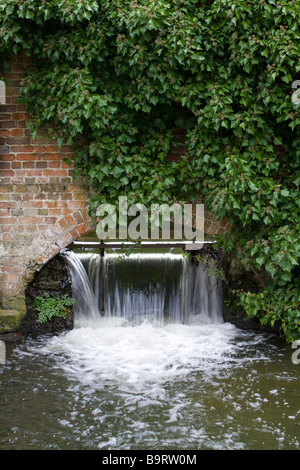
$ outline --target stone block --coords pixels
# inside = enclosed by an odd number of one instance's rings
[[[13,311],[18,312],[21,316],[26,314],[26,307],[25,296],[20,295],[16,295],[18,296],[3,298],[2,301],[2,306],[4,310],[0,310],[0,312],[7,311]]]
[[[0,334],[8,333],[17,331],[19,328],[21,323],[22,315],[19,311],[15,310],[6,310],[0,309]]]

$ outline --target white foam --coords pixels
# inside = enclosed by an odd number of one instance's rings
[[[77,328],[63,335],[52,337],[39,349],[39,353],[51,354],[58,360],[59,364],[70,378],[74,377],[82,383],[88,385],[93,389],[101,388],[105,383],[113,382],[120,387],[128,387],[143,391],[153,398],[163,393],[161,386],[167,382],[199,370],[209,374],[217,367],[226,366],[229,360],[232,366],[232,354],[235,347],[232,342],[237,330],[230,324],[195,326],[176,324],[170,324],[163,327],[156,327],[147,323],[137,326],[124,326],[123,321],[119,327],[117,320],[103,320],[100,327],[91,327]]]

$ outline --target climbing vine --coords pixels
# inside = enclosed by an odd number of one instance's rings
[[[32,116],[31,131],[33,135],[42,127],[50,128],[60,144],[66,143],[73,148],[76,172],[89,177],[93,192],[90,209],[92,217],[100,203],[114,203],[118,196],[125,195],[133,202],[146,204],[192,200],[199,191],[205,198],[206,205],[218,218],[227,217],[233,229],[221,242],[224,249],[234,254],[243,268],[253,272],[258,281],[259,293],[238,292],[237,297],[249,315],[259,316],[264,324],[280,320],[287,339],[300,338],[299,234],[300,224],[300,167],[299,100],[295,94],[295,85],[300,78],[299,0],[2,0],[0,7],[0,58],[3,65],[8,55],[23,51],[33,57],[37,67],[22,81],[22,100]],[[187,152],[178,162],[167,161],[167,156],[177,139],[172,130],[177,126],[185,129]]]

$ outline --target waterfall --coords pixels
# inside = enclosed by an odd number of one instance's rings
[[[145,321],[157,324],[170,323],[201,324],[218,323],[222,322],[222,289],[221,282],[210,272],[208,260],[194,263],[180,254],[164,253],[151,253],[133,254],[123,257],[116,253],[107,253],[103,256],[91,252],[75,253],[69,250],[65,250],[61,253],[67,261],[71,273],[73,289],[73,296],[75,300],[75,325],[92,324],[103,317],[110,318],[119,318],[134,324],[139,324]]]
[[[160,254],[132,254],[128,257],[121,258],[117,255],[111,254],[103,257],[103,269],[105,281],[104,289],[105,305],[105,314],[109,316],[115,316],[124,317],[128,320],[137,323],[143,322],[145,320],[162,323],[167,316],[172,322],[177,320],[179,316],[180,304],[180,291],[179,287],[182,259],[182,255]]]
[[[75,301],[74,308],[74,320],[75,326],[82,326],[95,323],[99,318],[99,310],[97,300],[89,278],[87,272],[79,258],[72,251],[64,250],[60,253],[66,260],[70,270],[72,281],[72,287],[73,297]]]
[[[198,263],[193,263],[188,260],[184,260],[181,281],[181,310],[184,323],[193,323],[202,324],[219,323],[223,317],[223,308],[222,283],[214,271],[214,266],[210,260],[206,258]]]

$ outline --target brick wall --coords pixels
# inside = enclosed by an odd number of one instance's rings
[[[0,307],[20,309],[24,298],[24,289],[32,277],[33,272],[43,266],[48,260],[78,237],[90,230],[88,213],[89,193],[86,181],[82,178],[72,180],[73,169],[62,161],[71,153],[68,147],[58,148],[57,144],[41,133],[35,140],[30,138],[27,126],[29,118],[23,106],[18,103],[19,87],[25,68],[31,66],[30,58],[23,57],[13,57],[10,71],[6,78],[6,104],[0,104],[0,302]]]
[[[30,137],[27,127],[29,118],[23,106],[18,103],[19,87],[25,69],[32,66],[31,59],[19,56],[12,59],[10,71],[6,78],[6,104],[0,104],[0,309],[10,309],[25,312],[25,289],[33,277],[34,272],[38,270],[59,251],[90,230],[90,222],[88,211],[90,193],[86,181],[82,178],[72,180],[73,169],[62,161],[70,154],[70,149],[66,147],[58,148],[57,144],[41,134],[34,140]],[[212,214],[205,213],[205,233],[212,236],[217,232],[230,229],[226,220],[217,222]],[[169,159],[176,160],[185,151],[184,135],[180,129],[174,129],[179,145],[173,149]]]

